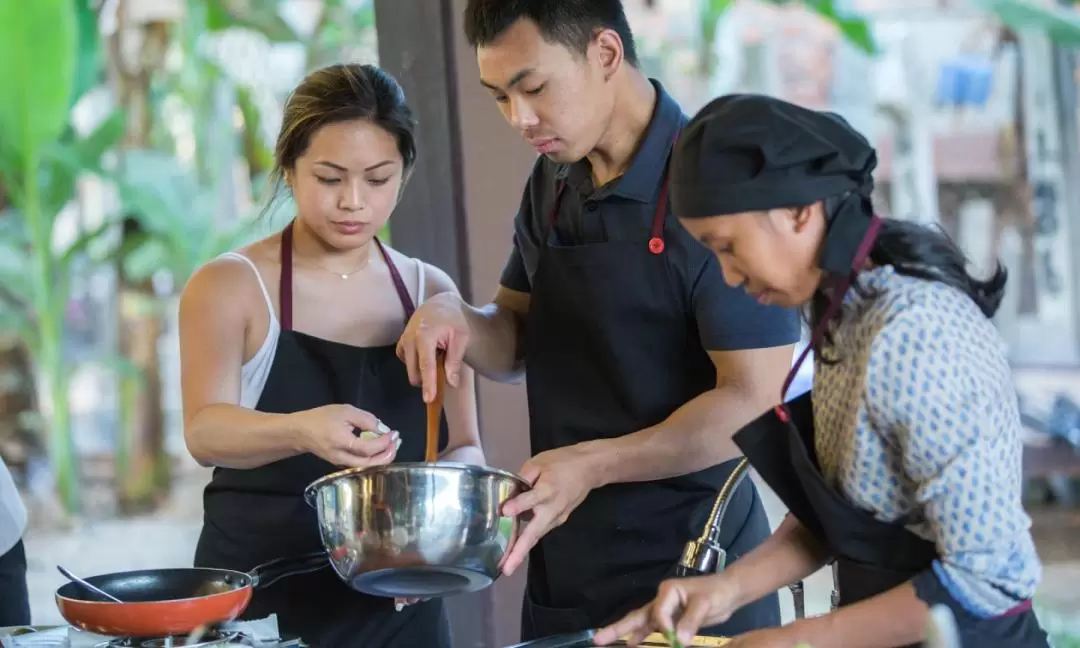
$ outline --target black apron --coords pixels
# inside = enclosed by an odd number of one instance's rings
[[[554,226],[565,184],[561,182],[550,210],[548,232],[532,282],[531,301],[524,334],[531,448],[533,455],[591,440],[619,437],[658,424],[685,403],[716,386],[716,370],[702,345],[681,277],[663,253],[668,186],[666,171],[648,241],[560,245]],[[612,484],[592,491],[564,524],[550,531],[530,553],[522,622],[522,640],[606,626],[653,599],[662,580],[672,577],[686,542],[700,535],[718,490],[739,461],[734,460],[694,474],[651,482]],[[746,479],[733,495],[719,540],[731,562],[755,547],[771,533],[767,517],[754,485]],[[778,596],[771,595],[740,611],[724,625],[705,629],[700,633],[717,637],[780,624]]]
[[[938,557],[935,545],[911,532],[904,526],[909,520],[887,523],[875,519],[871,513],[855,506],[828,484],[821,472],[815,449],[812,391],[785,405],[777,406],[738,432],[734,439],[753,467],[794,515],[835,558],[835,577],[839,606],[850,605],[884,592],[912,579],[919,598],[931,605],[946,604],[955,616],[964,648],[1045,648],[1049,643],[1028,603],[998,618],[978,619],[961,606],[928,570]],[[840,283],[827,310],[813,332],[811,342],[792,368],[784,387],[783,394],[810,351],[821,338],[851,283],[850,279]],[[852,268],[862,268],[881,223],[875,218],[858,251]]]
[[[27,580],[27,561],[23,540],[20,539],[11,549],[0,555],[0,627],[8,627],[30,625],[31,617]]]
[[[281,331],[272,367],[256,409],[265,413],[291,413],[337,403],[347,403],[371,412],[402,436],[396,462],[424,461],[426,410],[419,389],[411,386],[393,345],[361,348],[321,339],[292,330],[292,223],[283,230],[281,243],[280,314]],[[303,500],[303,489],[313,481],[340,468],[312,454],[302,454],[249,470],[216,468],[204,495],[204,525],[196,550],[194,565],[245,571],[278,558],[295,558],[323,549],[315,510]],[[450,629],[441,600],[435,599],[395,611],[393,599],[367,596],[350,589],[329,567],[316,572],[286,577],[256,592],[241,619],[262,619],[275,612],[283,638],[300,637],[307,645],[322,648],[410,648],[418,646],[451,647]],[[408,320],[415,306],[390,256],[375,239],[389,269]],[[444,420],[440,447],[446,447],[446,429]]]

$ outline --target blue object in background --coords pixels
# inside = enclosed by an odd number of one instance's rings
[[[969,106],[981,108],[987,104],[992,90],[994,73],[994,67],[991,61],[984,58],[972,57],[966,60],[966,69],[968,78],[963,99],[963,103]]]
[[[965,79],[962,66],[956,61],[946,61],[941,65],[935,97],[936,103],[940,106],[959,106],[964,92],[964,85]]]
[[[984,107],[988,102],[993,86],[994,67],[992,61],[984,57],[962,56],[943,63],[940,69],[935,96],[936,103],[941,106],[963,107],[967,106],[979,108]]]

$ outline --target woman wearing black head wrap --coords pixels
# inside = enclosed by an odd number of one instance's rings
[[[602,645],[628,633],[639,637],[652,629],[675,630],[685,640],[700,626],[719,623],[740,607],[835,562],[839,608],[830,614],[744,635],[728,646],[888,647],[920,644],[931,606],[947,605],[955,616],[963,645],[982,648],[1048,646],[1048,640],[1030,607],[1042,571],[1021,501],[1021,427],[1005,347],[990,320],[999,304],[1007,275],[1001,267],[986,281],[970,276],[964,256],[944,234],[922,225],[875,217],[870,198],[876,154],[865,138],[836,115],[813,111],[761,95],[732,95],[711,101],[687,126],[672,159],[673,209],[685,227],[718,256],[726,281],[773,305],[808,305],[816,363],[813,392],[768,412],[734,437],[756,470],[791,510],[769,540],[718,575],[664,582],[655,601],[597,634]]]

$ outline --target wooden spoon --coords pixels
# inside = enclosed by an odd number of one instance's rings
[[[436,357],[436,392],[435,397],[427,406],[427,426],[425,462],[432,463],[437,461],[439,435],[445,392],[445,353],[437,350]]]

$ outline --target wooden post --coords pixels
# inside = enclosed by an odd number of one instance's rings
[[[391,222],[392,242],[397,249],[442,268],[455,280],[466,299],[473,303],[486,303],[494,293],[512,244],[513,219],[536,154],[503,119],[494,101],[479,83],[475,53],[464,41],[461,20],[467,0],[374,0],[380,65],[399,80],[418,119],[418,164]],[[518,643],[520,632],[520,613],[525,574],[523,569],[512,577],[501,577],[491,588],[475,594],[447,599],[457,648],[490,648]],[[478,378],[480,430],[488,464],[517,472],[529,455],[528,422],[524,385],[502,385]]]
[[[468,299],[469,292],[469,270],[465,218],[462,195],[462,168],[455,68],[452,6],[450,0],[374,0],[380,66],[392,74],[404,88],[407,100],[418,121],[418,161],[390,224],[394,247],[442,268],[453,278]]]

